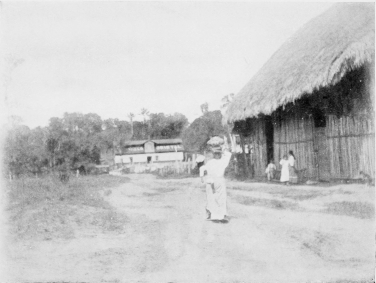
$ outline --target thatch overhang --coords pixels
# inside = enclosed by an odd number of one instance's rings
[[[374,3],[342,3],[336,4],[324,13],[310,21],[299,30],[286,42],[280,48],[234,98],[227,108],[226,117],[228,123],[254,117],[261,114],[269,115],[279,107],[294,102],[304,95],[311,94],[322,87],[332,86],[339,82],[347,72],[358,68],[367,63],[374,64],[375,21],[374,16]]]

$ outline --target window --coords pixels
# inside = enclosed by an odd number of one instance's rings
[[[159,157],[157,156],[155,156],[155,160],[158,161],[159,159]]]
[[[133,164],[133,158],[132,157],[128,158],[130,159],[130,163]]]

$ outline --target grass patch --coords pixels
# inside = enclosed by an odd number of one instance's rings
[[[152,197],[162,195],[159,193],[145,193],[144,191],[143,196],[150,197]]]
[[[159,188],[153,189],[161,193],[166,193],[175,191],[178,189],[175,187],[161,187]]]
[[[244,205],[253,206],[261,206],[270,208],[275,209],[282,210],[286,209],[295,210],[299,209],[299,208],[298,204],[286,201],[274,200],[258,198],[249,197],[247,196],[242,196],[238,195],[232,197],[239,203]]]
[[[59,179],[55,176],[51,175],[41,178],[34,178],[28,177],[15,180],[7,183],[7,188],[9,192],[9,202],[10,206],[34,207],[43,202],[48,201],[61,202],[79,205],[82,204],[97,207],[108,206],[98,192],[107,188],[114,187],[129,182],[129,178],[108,175],[88,176],[77,178],[73,178],[66,184],[61,183]]]
[[[318,197],[322,197],[326,196],[331,195],[335,192],[334,191],[314,190],[305,190],[293,189],[289,189],[289,190],[282,192],[271,192],[269,193],[274,194],[279,197],[287,198],[292,199],[298,201],[313,199]]]
[[[255,186],[249,187],[234,187],[229,187],[234,190],[246,191],[250,192],[255,191],[266,193],[282,198],[286,198],[298,201],[313,199],[319,197],[324,197],[335,193],[342,194],[351,194],[351,192],[340,190],[335,191],[333,190],[315,189],[317,190],[296,189],[286,186],[264,187],[259,187]]]
[[[40,239],[48,240],[54,238],[73,238],[77,227],[84,226],[105,231],[122,231],[124,224],[127,220],[125,215],[117,212],[104,200],[99,191],[128,182],[129,179],[122,177],[106,175],[92,176],[86,176],[72,179],[66,184],[61,183],[57,176],[50,175],[42,178],[35,178],[27,177],[12,181],[7,183],[8,199],[8,204],[7,208],[12,225],[10,231],[16,239]]]
[[[180,174],[171,173],[171,174],[162,175],[156,174],[157,179],[171,180],[178,179],[195,178],[199,177],[199,175],[195,174],[182,173]]]
[[[351,202],[344,201],[340,202],[334,202],[327,205],[323,212],[338,215],[343,215],[364,219],[373,219],[375,215],[375,210],[374,205],[368,203],[360,202]]]

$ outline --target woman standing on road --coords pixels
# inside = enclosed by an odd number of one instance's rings
[[[280,181],[284,183],[286,183],[286,185],[289,185],[289,162],[287,158],[287,155],[284,155],[280,162],[280,164],[282,167],[281,172],[281,176]]]
[[[227,140],[225,136],[223,141],[220,137],[214,137],[207,143],[212,146],[211,150],[213,154],[213,159],[209,160],[206,165],[200,167],[200,175],[202,183],[206,182],[207,205],[206,203],[207,219],[210,220],[225,220],[225,216],[227,216],[227,192],[224,175],[226,167],[227,167],[231,158],[231,154],[229,150]],[[205,170],[207,172],[207,176],[204,182],[204,174]]]
[[[290,150],[289,153],[288,164],[289,162],[289,182],[292,183],[297,183],[298,179],[298,177],[296,173],[295,165],[296,159],[292,150]]]

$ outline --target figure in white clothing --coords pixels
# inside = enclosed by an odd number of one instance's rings
[[[224,144],[221,146],[217,144],[212,146],[211,150],[213,153],[213,159],[209,160],[206,164],[200,167],[200,173],[201,181],[206,183],[207,205],[206,203],[207,219],[210,220],[225,220],[225,216],[227,215],[227,194],[224,176],[225,170],[228,165],[231,158],[231,154],[228,149],[227,140],[225,136],[224,140]],[[204,181],[204,173],[207,172],[206,178]],[[210,144],[210,140],[208,143]]]
[[[281,167],[282,165],[281,173],[281,177],[280,181],[286,183],[286,185],[289,185],[289,162],[287,158],[287,155],[284,155],[282,160],[280,162]]]
[[[289,153],[288,162],[289,160],[289,182],[292,183],[298,183],[298,177],[296,172],[295,163],[296,159],[292,150],[290,150]]]
[[[274,178],[276,169],[276,167],[273,160],[270,160],[270,162],[267,167],[265,173],[267,176],[267,180],[270,181]]]

